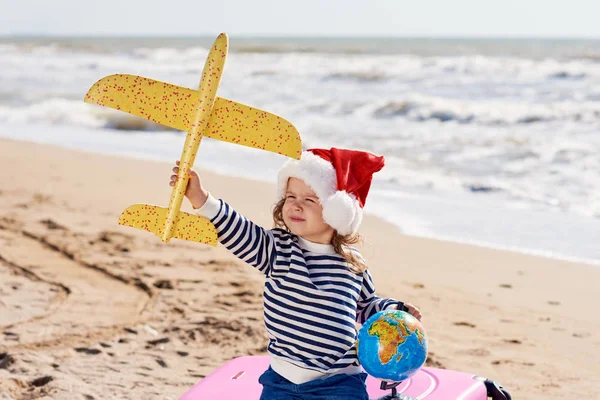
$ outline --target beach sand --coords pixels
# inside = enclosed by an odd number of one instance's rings
[[[175,399],[225,361],[241,355],[265,354],[267,340],[262,320],[262,275],[228,253],[222,246],[214,247],[176,240],[164,244],[152,234],[117,225],[118,216],[129,204],[144,203],[167,206],[171,189],[168,185],[171,168],[169,164],[98,155],[18,141],[0,140],[0,399]],[[366,239],[362,249],[369,263],[380,296],[391,296],[420,306],[431,347],[427,365],[470,372],[499,381],[512,392],[514,399],[591,399],[600,397],[600,319],[599,314],[600,268],[591,266],[472,246],[404,236],[399,228],[367,215],[361,230]],[[207,189],[262,226],[270,227],[275,185],[200,172]],[[192,211],[186,201],[182,210]]]

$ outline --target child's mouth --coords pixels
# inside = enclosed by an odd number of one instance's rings
[[[290,220],[293,222],[302,222],[305,220],[303,219],[294,217],[290,217]]]

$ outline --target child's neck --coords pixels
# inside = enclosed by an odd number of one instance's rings
[[[309,242],[325,245],[331,245],[333,239],[334,233],[333,229],[329,229],[318,233],[306,236],[302,236],[303,239]],[[297,236],[300,237],[300,235]]]
[[[298,240],[300,247],[311,252],[323,254],[336,254],[334,247],[331,243],[319,243],[311,241],[300,236],[298,236]]]

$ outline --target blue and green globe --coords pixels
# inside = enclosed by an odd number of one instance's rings
[[[357,348],[358,359],[366,372],[373,377],[387,381],[400,382],[415,374],[426,361],[428,344],[426,335],[422,325],[419,321],[407,312],[395,311],[381,311],[370,317],[362,326],[358,333]]]

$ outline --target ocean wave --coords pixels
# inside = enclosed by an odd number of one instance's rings
[[[155,61],[158,62],[166,62],[171,63],[175,61],[186,62],[199,61],[204,61],[208,52],[208,48],[198,47],[191,47],[183,49],[166,47],[162,47],[160,48],[136,48],[131,51],[131,54],[136,58]]]
[[[554,121],[569,121],[581,123],[600,122],[600,105],[596,102],[584,102],[580,103],[568,102],[563,102],[547,104],[527,104],[492,102],[479,103],[440,98],[428,98],[424,96],[416,96],[416,99],[398,100],[390,100],[374,107],[372,114],[374,118],[395,118],[399,117],[422,122],[428,121],[451,122],[463,124],[502,125],[523,124],[531,124]]]
[[[488,185],[480,184],[464,184],[465,190],[466,188],[469,192],[476,193],[486,193],[499,192],[503,190],[501,188]]]
[[[441,56],[405,54],[386,54],[358,52],[332,52],[326,47],[310,47],[304,50],[300,44],[288,45],[283,42],[259,44],[240,44],[238,51],[232,51],[232,57],[238,58],[227,70],[249,71],[252,76],[260,76],[264,71],[293,78],[317,80],[327,83],[338,81],[343,82],[371,83],[388,82],[395,84],[435,86],[479,84],[483,86],[492,84],[510,89],[528,85],[550,86],[561,85],[564,81],[575,82],[584,81],[592,87],[600,81],[600,63],[585,59],[566,59],[555,57],[540,59],[482,55],[447,55]],[[53,42],[0,43],[0,70],[9,75],[15,71],[22,75],[39,76],[40,69],[47,73],[66,71],[96,70],[113,72],[140,71],[149,71],[168,74],[199,73],[208,51],[207,47],[192,40],[176,46],[167,41],[145,46],[143,41],[138,43],[130,39],[128,45],[110,42]]]
[[[337,72],[326,75],[322,80],[348,80],[360,82],[377,82],[384,81],[390,78],[385,72],[379,71],[348,71],[346,72]]]
[[[136,116],[107,108],[103,108],[80,101],[61,98],[55,98],[20,107],[8,106],[0,106],[0,122],[11,123],[37,124],[42,123],[49,125],[70,125],[94,128],[101,128],[125,131],[176,131],[173,129]]]
[[[0,121],[7,122],[22,122],[77,125],[101,127],[127,131],[157,131],[172,130],[170,128],[139,117],[109,109],[104,109],[92,111],[78,101],[51,100],[22,107],[0,107]],[[548,114],[513,116],[506,115],[504,119],[494,117],[490,115],[477,115],[473,113],[427,108],[422,108],[417,104],[409,102],[390,102],[375,110],[373,114],[374,118],[386,118],[403,117],[411,121],[420,122],[437,121],[443,123],[452,122],[462,124],[500,125],[523,124],[531,124],[555,121],[568,121],[581,122],[584,117],[581,112],[567,113],[560,115],[552,115]],[[322,105],[312,107],[313,112],[341,115],[350,115],[365,105],[358,103],[351,103],[328,106]],[[585,116],[586,120],[600,121],[600,111],[594,111]]]
[[[135,116],[129,114],[119,113],[120,114],[106,116],[102,118],[104,121],[103,128],[104,128],[122,131],[153,131],[151,132],[178,131],[170,127],[166,126]]]
[[[276,44],[269,45],[263,44],[264,45],[252,44],[241,45],[232,45],[231,52],[246,53],[255,53],[259,54],[268,53],[317,53],[321,52],[321,49],[315,47],[307,46],[296,45]]]
[[[374,116],[380,118],[384,118],[401,116],[405,116],[412,110],[418,106],[418,104],[408,101],[390,101],[377,108],[373,113]]]
[[[574,73],[567,71],[561,71],[553,73],[548,77],[556,79],[574,80],[578,80],[585,79],[587,75],[584,73]]]
[[[555,122],[567,122],[587,125],[600,122],[600,103],[592,101],[579,103],[571,102],[562,102],[546,104],[528,104],[493,102],[476,102],[419,95],[412,95],[404,99],[380,101],[357,100],[323,101],[313,102],[309,99],[298,99],[306,102],[300,107],[294,103],[289,103],[290,114],[284,113],[286,118],[304,118],[298,110],[312,114],[336,118],[349,116],[372,119],[374,124],[379,120],[400,118],[413,122],[432,122],[492,126],[531,125]],[[103,127],[111,129],[154,131],[171,129],[132,115],[107,108],[86,104],[76,96],[57,97],[53,98],[42,92],[23,97],[11,92],[0,94],[0,122],[24,122]]]

